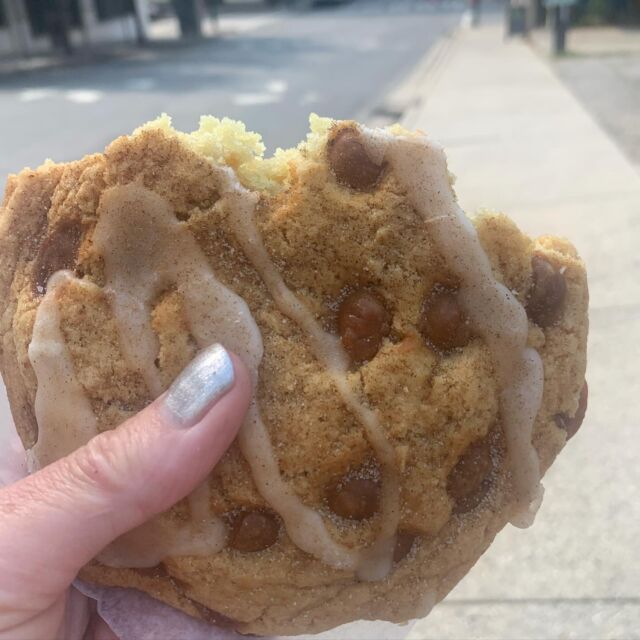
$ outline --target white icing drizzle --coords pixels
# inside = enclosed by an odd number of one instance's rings
[[[85,391],[76,376],[73,364],[60,327],[60,313],[57,298],[58,290],[69,284],[89,289],[98,287],[75,277],[69,272],[60,271],[53,275],[48,284],[46,294],[37,310],[29,351],[29,357],[38,381],[35,404],[35,409],[38,426],[38,441],[27,453],[30,471],[35,471],[76,450],[98,434],[97,420]],[[205,483],[188,498],[193,516],[188,523],[175,524],[167,516],[161,515],[119,538],[100,553],[99,560],[111,566],[134,567],[153,567],[169,555],[205,555],[218,552],[225,546],[226,530],[221,520],[211,516],[208,507],[208,487]]]
[[[152,306],[160,294],[174,286],[182,297],[190,331],[201,348],[219,340],[239,355],[255,370],[262,358],[262,340],[258,329],[245,302],[217,280],[198,244],[185,225],[176,219],[166,200],[137,184],[109,188],[102,196],[99,209],[99,218],[93,237],[94,245],[104,259],[105,292],[111,300],[123,354],[131,368],[140,372],[153,396],[161,395],[164,389],[155,361],[159,350],[159,343],[151,323]],[[208,482],[204,482],[189,497],[191,517],[187,525],[175,526],[164,515],[123,537],[99,560],[120,566],[152,566],[168,555],[210,555],[223,548],[226,541],[226,529],[223,522],[210,511]]]
[[[159,349],[158,339],[151,325],[151,307],[161,293],[174,286],[182,297],[190,329],[199,346],[204,347],[219,341],[238,353],[252,369],[256,369],[262,357],[262,339],[245,301],[225,287],[215,278],[204,254],[184,223],[178,222],[165,199],[140,186],[130,184],[109,189],[102,196],[99,209],[99,218],[93,238],[95,247],[104,259],[105,290],[110,297],[119,332],[123,354],[131,368],[140,372],[152,394],[157,397],[164,390],[155,362]]]
[[[405,188],[413,206],[429,224],[430,233],[445,258],[448,266],[460,281],[460,299],[474,327],[489,347],[499,381],[501,414],[516,502],[511,522],[517,526],[526,526],[532,522],[532,511],[540,501],[541,493],[539,461],[532,440],[534,422],[541,403],[544,379],[542,362],[538,353],[527,347],[528,322],[525,310],[512,293],[494,278],[489,260],[481,245],[474,227],[457,204],[449,179],[445,154],[441,147],[422,136],[393,136],[381,130],[374,131],[363,128],[363,135],[368,144],[372,157],[383,158],[390,164],[396,177]]]
[[[36,315],[28,356],[38,381],[35,402],[35,411],[38,427],[38,440],[27,453],[29,470],[33,472],[70,453],[87,442],[98,433],[96,416],[82,386],[77,380],[73,364],[61,330],[57,295],[59,290],[74,279],[70,272],[62,271],[53,275],[48,282],[47,292],[41,302]]]
[[[310,339],[312,348],[317,358],[327,369],[344,403],[362,424],[383,470],[383,479],[381,497],[381,528],[375,544],[360,554],[357,562],[358,574],[363,580],[376,580],[384,578],[389,572],[392,566],[395,537],[399,520],[399,485],[395,453],[376,414],[357,397],[348,381],[348,359],[339,338],[323,330],[311,313],[289,289],[273,263],[262,241],[255,224],[254,211],[235,206],[231,212],[230,221],[244,252],[262,278],[279,309],[301,327]],[[271,478],[266,485],[277,481],[275,467],[270,474]],[[282,513],[279,503],[269,501]],[[253,469],[255,477],[257,470]]]
[[[300,548],[336,568],[357,570],[363,579],[367,579],[367,568],[372,579],[386,575],[391,567],[397,524],[383,527],[384,543],[378,543],[364,554],[341,545],[332,539],[320,514],[303,503],[282,478],[269,436],[254,399],[245,424],[239,435],[240,447],[251,468],[257,488],[266,501],[280,514],[291,539]],[[309,312],[287,287],[272,263],[255,226],[254,215],[256,204],[255,196],[241,187],[231,172],[220,172],[220,192],[225,195],[229,204],[230,219],[234,232],[246,255],[260,275],[279,308],[301,326],[307,333],[317,356],[327,367],[345,401],[361,420],[370,424],[377,420],[372,412],[358,403],[346,380],[347,360],[338,340],[322,330]],[[382,497],[383,511],[398,513],[397,492],[389,498],[390,483],[384,483]],[[393,460],[393,451],[384,451],[387,461]]]
[[[267,430],[260,416],[255,399],[250,406],[246,421],[238,436],[241,449],[251,468],[254,480],[261,495],[281,516],[288,534],[292,541],[301,549],[313,555],[328,565],[341,569],[356,569],[358,562],[357,552],[347,549],[332,539],[320,514],[310,507],[304,504],[282,478]]]

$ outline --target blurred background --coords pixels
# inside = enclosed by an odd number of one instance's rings
[[[49,157],[61,162],[102,150],[109,141],[166,111],[180,129],[193,130],[201,113],[235,117],[263,135],[269,151],[296,143],[305,135],[309,112],[382,126],[397,121],[425,131],[445,145],[461,205],[471,214],[486,206],[506,212],[530,235],[551,233],[570,237],[588,265],[591,295],[589,363],[590,406],[584,426],[545,478],[546,498],[534,527],[526,532],[507,527],[474,569],[429,617],[402,631],[369,626],[363,638],[460,639],[515,640],[640,638],[640,426],[638,405],[640,396],[640,27],[640,0],[418,0],[361,0],[325,2],[303,0],[0,0],[0,183],[11,173]],[[0,448],[6,446],[11,421],[4,393],[0,386]]]

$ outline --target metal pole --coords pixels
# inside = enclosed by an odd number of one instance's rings
[[[146,0],[133,0],[132,4],[133,6],[133,14],[136,32],[136,37],[138,44],[143,45],[147,42],[147,4]]]
[[[566,35],[569,19],[569,6],[558,6],[554,8],[554,24],[553,45],[554,55],[561,55],[565,53],[566,49]]]
[[[470,0],[471,16],[471,26],[475,27],[479,26],[480,22],[481,4],[481,0]]]
[[[174,8],[180,26],[181,38],[199,38],[202,34],[201,14],[196,0],[172,0]]]
[[[73,51],[69,30],[70,30],[70,8],[68,0],[55,0],[46,10],[45,16],[49,33],[53,46],[65,55],[71,55]]]
[[[18,53],[26,56],[31,55],[33,51],[32,41],[30,28],[25,6],[22,0],[8,0],[5,4],[10,37],[13,49]]]

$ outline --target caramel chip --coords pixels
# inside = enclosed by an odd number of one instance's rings
[[[229,546],[236,550],[244,552],[255,552],[264,550],[273,545],[277,541],[280,527],[278,522],[275,516],[269,512],[263,511],[250,511],[246,512],[242,512],[234,518],[229,542]]]
[[[571,417],[564,413],[557,414],[554,418],[558,427],[566,431],[568,439],[572,438],[577,432],[581,426],[584,420],[588,404],[588,383],[585,381],[580,394],[578,408],[574,416]]]
[[[554,267],[551,263],[541,256],[532,257],[532,268],[533,282],[528,295],[527,306],[528,315],[538,326],[545,328],[555,324],[560,318],[563,311],[567,288],[563,273]]]
[[[396,563],[400,562],[408,556],[412,549],[417,536],[408,532],[399,531],[397,535],[393,558]]]
[[[50,235],[46,237],[40,248],[33,267],[33,290],[36,295],[43,295],[46,291],[48,280],[55,272],[65,269],[72,269],[75,265],[78,250],[82,235],[82,226],[76,221],[66,221],[57,226]]]
[[[455,504],[453,511],[456,514],[462,514],[472,510],[478,506],[488,492],[491,485],[491,473],[493,465],[491,455],[491,443],[489,438],[485,437],[472,443],[463,454],[449,474],[447,480],[447,491]]]
[[[468,319],[459,302],[457,291],[453,290],[442,285],[436,285],[424,302],[418,325],[419,330],[427,341],[436,348],[442,351],[447,351],[465,346],[471,338],[471,331]]]
[[[370,360],[376,355],[382,343],[383,338],[389,334],[390,328],[390,319],[389,314],[378,297],[365,290],[359,290],[349,295],[340,306],[338,318],[338,327],[343,346],[354,363],[360,363]]]
[[[358,520],[364,520],[374,515],[378,508],[379,502],[380,487],[374,480],[359,478],[350,478],[340,482],[328,491],[327,499],[330,509],[339,516],[347,519]]]
[[[341,128],[327,144],[327,154],[330,167],[338,182],[358,191],[370,191],[374,189],[380,179],[384,169],[384,165],[375,163],[369,156],[358,131],[354,128]]]

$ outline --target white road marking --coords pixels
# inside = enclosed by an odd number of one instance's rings
[[[19,93],[18,98],[21,102],[30,102],[44,99],[55,95],[56,91],[55,89],[44,87],[40,88],[29,88],[24,90]]]
[[[276,15],[260,16],[239,16],[222,16],[217,20],[209,19],[204,22],[203,27],[203,31],[205,35],[212,36],[223,34],[232,34],[245,33],[278,22],[282,18]],[[179,36],[179,28],[176,18],[165,18],[160,20],[152,22],[149,29],[151,39],[177,39]]]
[[[278,15],[270,16],[242,16],[223,16],[219,18],[218,27],[221,32],[226,32],[245,33],[277,22],[282,19]]]
[[[78,89],[65,92],[65,97],[68,101],[80,104],[91,104],[101,100],[104,96],[104,92],[91,89]]]
[[[280,96],[268,93],[244,93],[240,94],[236,94],[231,101],[236,105],[241,106],[247,106],[260,105],[280,102],[281,98]]]
[[[284,93],[288,88],[288,83],[283,80],[273,80],[267,83],[266,88],[269,93],[278,94]]]

